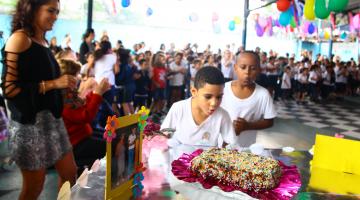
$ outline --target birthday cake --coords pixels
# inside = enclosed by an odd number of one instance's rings
[[[214,148],[203,152],[191,161],[191,171],[199,176],[201,176],[205,179],[213,179],[224,185],[230,185],[238,187],[244,190],[260,191],[269,190],[277,187],[279,183],[282,172],[278,161],[271,158],[260,156],[245,152],[239,152],[235,150],[222,149],[218,148]]]

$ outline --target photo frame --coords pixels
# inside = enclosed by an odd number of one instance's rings
[[[148,110],[143,107],[139,113],[122,117],[116,118],[116,116],[108,117],[106,129],[103,137],[107,139],[106,154],[106,167],[105,190],[105,200],[112,199],[112,200],[119,199],[127,199],[141,195],[142,187],[141,180],[143,179],[142,172],[144,169],[141,161],[142,149],[143,132],[148,114]]]

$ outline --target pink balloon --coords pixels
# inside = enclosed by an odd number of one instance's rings
[[[263,27],[267,26],[267,19],[265,17],[261,17],[261,15],[258,19],[258,22],[261,27]]]
[[[360,29],[360,13],[356,14],[353,18],[352,23],[355,29]]]
[[[271,16],[267,18],[269,19],[267,20],[268,24],[267,23],[268,31],[268,35],[271,36],[273,35],[273,26],[272,21],[273,21]]]
[[[353,22],[353,17],[354,19],[352,12],[348,12],[349,26],[350,32],[353,33],[355,32],[355,28]]]
[[[302,25],[302,29],[303,33],[306,33],[304,34],[308,33],[308,30],[309,22],[305,21]]]

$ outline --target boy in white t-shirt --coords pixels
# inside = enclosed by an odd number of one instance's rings
[[[225,146],[226,144],[232,144],[235,138],[235,134],[229,114],[223,109],[220,106],[223,94],[224,82],[224,77],[220,70],[214,67],[203,67],[196,73],[194,85],[191,89],[192,97],[185,100],[180,101],[173,104],[168,113],[161,126],[161,130],[168,128],[175,129],[174,136],[169,140],[169,145],[173,147],[182,144],[188,145],[211,146]],[[218,140],[220,136],[224,139],[224,144],[218,144]]]
[[[236,139],[236,145],[242,147],[247,147],[256,142],[256,130],[268,128],[273,125],[273,120],[276,116],[276,113],[272,98],[267,90],[254,82],[260,70],[260,57],[254,52],[250,51],[246,51],[241,53],[237,56],[236,63],[234,66],[234,70],[239,80],[232,81],[225,84],[223,100],[221,105],[229,114],[233,123],[236,135],[240,135]]]

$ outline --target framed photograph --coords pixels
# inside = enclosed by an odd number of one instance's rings
[[[136,167],[140,165],[141,161],[141,155],[142,133],[139,128],[138,121],[139,123],[139,114],[132,115],[116,118],[117,122],[113,124],[118,124],[115,128],[116,135],[111,141],[107,143],[106,164],[106,172],[105,195],[105,199],[129,199],[132,195],[133,179],[136,172]]]

